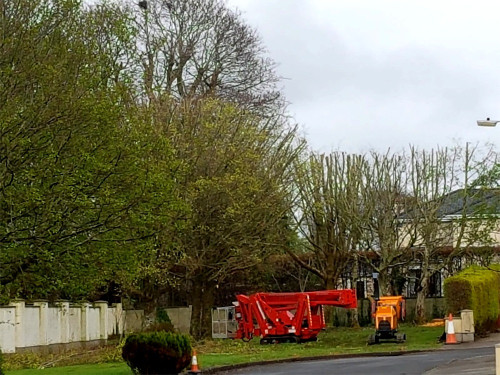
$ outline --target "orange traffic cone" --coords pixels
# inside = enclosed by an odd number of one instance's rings
[[[196,350],[193,351],[193,352],[191,364],[191,368],[188,373],[189,374],[199,374],[201,373],[201,369],[200,371],[197,360]]]
[[[457,344],[453,321],[453,317],[451,313],[450,312],[449,316],[447,328],[446,340],[445,344]]]

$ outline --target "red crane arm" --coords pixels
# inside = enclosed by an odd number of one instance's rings
[[[236,312],[236,318],[238,322],[237,338],[245,338],[250,339],[255,335],[259,335],[264,339],[268,337],[275,339],[281,337],[296,337],[302,340],[309,340],[315,338],[319,332],[325,325],[322,306],[327,305],[348,308],[357,308],[357,302],[355,290],[348,289],[344,290],[330,290],[310,292],[284,293],[256,293],[250,296],[242,295],[237,295]]]

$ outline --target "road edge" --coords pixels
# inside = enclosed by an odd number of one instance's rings
[[[430,352],[442,349],[440,347],[435,349],[426,349],[418,350],[398,351],[365,353],[337,354],[306,357],[296,357],[273,360],[250,362],[244,363],[210,368],[201,371],[204,374],[217,374],[243,368],[266,365],[295,362],[340,359],[351,358],[370,357],[397,356],[409,354]]]

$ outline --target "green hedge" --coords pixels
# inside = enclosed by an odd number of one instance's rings
[[[190,339],[187,335],[179,334],[171,332],[160,331],[158,332],[153,332],[132,334],[127,337],[122,352],[122,357],[132,370],[133,374],[178,374],[190,364],[192,349]]]
[[[476,333],[481,334],[496,328],[496,323],[500,313],[500,272],[496,272],[496,270],[500,271],[500,265],[493,265],[492,270],[476,266],[472,266],[454,276],[447,278],[444,282],[444,293],[448,312],[455,314],[464,309],[469,309],[473,310]]]

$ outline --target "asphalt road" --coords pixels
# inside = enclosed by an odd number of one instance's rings
[[[448,374],[468,374],[485,375],[494,374],[494,345],[461,348],[457,346],[454,350],[439,350],[431,352],[392,356],[344,358],[325,360],[316,360],[305,362],[291,362],[254,366],[220,373],[245,375],[250,374],[281,375],[301,375],[308,374],[329,375],[333,374],[352,375],[418,375],[425,374],[429,375]],[[483,366],[480,372],[477,366]]]

